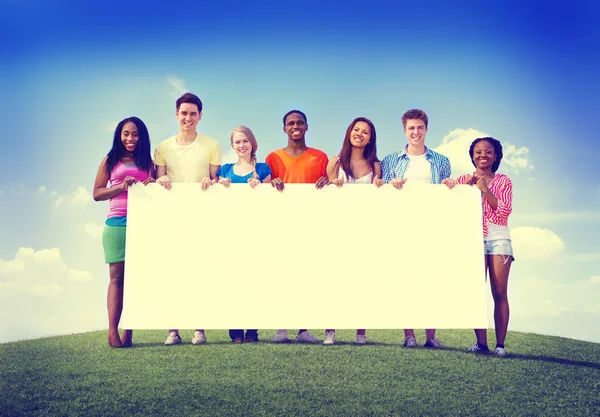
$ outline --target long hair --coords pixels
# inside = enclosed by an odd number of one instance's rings
[[[474,140],[470,146],[469,150],[469,154],[472,162],[475,167],[477,167],[473,158],[474,152],[474,148],[476,144],[482,141],[485,141],[491,144],[495,150],[496,158],[492,165],[492,172],[496,172],[498,169],[501,161],[503,157],[502,145],[498,140],[491,137],[484,137],[482,138],[478,138]]]
[[[146,125],[137,117],[133,116],[125,119],[120,122],[115,129],[112,148],[107,155],[107,159],[106,168],[109,175],[114,167],[121,159],[124,155],[126,151],[121,139],[121,134],[124,126],[127,122],[131,122],[135,124],[138,130],[138,141],[133,152],[133,157],[136,167],[141,171],[151,173],[153,169],[153,163],[151,155],[150,137]]]
[[[347,129],[344,140],[338,163],[341,163],[341,167],[345,173],[347,178],[354,178],[351,166],[351,161],[352,145],[350,139],[354,126],[359,122],[363,122],[368,124],[371,132],[370,140],[363,150],[363,154],[368,163],[371,168],[372,172],[374,172],[375,163],[379,161],[376,154],[376,132],[374,124],[368,119],[364,117],[358,117],[351,122]]]
[[[234,128],[231,134],[230,139],[231,145],[233,145],[233,138],[234,134],[239,132],[246,136],[250,143],[252,148],[251,153],[251,161],[253,172],[252,178],[258,178],[256,171],[256,165],[257,161],[256,154],[258,148],[258,144],[256,139],[252,131],[246,126],[241,125],[235,128]]]

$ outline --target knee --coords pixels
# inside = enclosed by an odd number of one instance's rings
[[[508,303],[508,297],[506,293],[497,293],[493,295],[494,302],[497,303]]]

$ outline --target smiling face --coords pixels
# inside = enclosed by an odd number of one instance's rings
[[[308,129],[308,125],[306,123],[304,119],[301,114],[295,113],[290,113],[286,118],[285,124],[283,128],[284,132],[287,134],[289,139],[295,141],[302,140],[305,138],[305,134]]]
[[[232,147],[236,153],[240,158],[245,157],[251,155],[252,151],[252,145],[250,141],[247,137],[243,132],[235,132],[232,138]]]
[[[420,148],[424,147],[425,138],[428,130],[424,121],[420,119],[410,119],[406,121],[406,126],[404,132],[408,140],[408,144],[416,148]]]
[[[354,125],[350,134],[350,141],[351,145],[355,147],[364,148],[369,143],[371,136],[371,130],[369,124],[365,122],[359,121]]]
[[[188,132],[196,132],[196,127],[201,118],[202,113],[198,111],[198,106],[193,103],[182,103],[179,108],[176,112],[176,116],[179,122],[180,130],[185,133]]]
[[[137,145],[139,139],[137,126],[133,122],[129,121],[124,124],[121,133],[121,141],[124,147],[127,152],[134,152]]]
[[[477,169],[483,170],[487,170],[492,168],[492,166],[496,159],[496,153],[493,145],[489,142],[485,140],[482,140],[474,145],[472,158],[475,165]]]

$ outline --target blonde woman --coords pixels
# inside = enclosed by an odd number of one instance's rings
[[[265,163],[257,163],[256,158],[256,153],[258,146],[255,136],[250,129],[244,126],[239,126],[232,131],[231,138],[231,145],[238,157],[238,161],[233,164],[228,164],[222,165],[217,173],[218,182],[227,187],[232,183],[247,183],[253,188],[260,183],[269,183],[272,176],[271,168]],[[234,343],[242,343],[244,340],[244,331],[241,329],[234,329],[229,331],[229,335]],[[247,329],[245,336],[245,341],[250,343],[258,341],[258,331],[253,329]]]

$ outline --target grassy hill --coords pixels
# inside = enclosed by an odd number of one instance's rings
[[[506,346],[510,356],[503,358],[465,353],[465,349],[475,339],[471,330],[439,330],[438,337],[448,348],[444,350],[402,349],[401,330],[367,330],[370,345],[357,347],[352,343],[354,331],[339,330],[335,346],[261,343],[236,345],[230,342],[226,331],[209,331],[207,345],[190,345],[191,331],[181,331],[185,345],[163,347],[166,331],[134,331],[134,347],[129,349],[112,349],[107,346],[105,331],[0,344],[0,416],[194,416],[290,415],[305,416],[470,415],[503,416],[600,416],[600,344],[539,335],[509,332]],[[260,331],[260,337],[267,341],[276,331]],[[417,332],[419,344],[423,342],[423,332]],[[323,330],[312,332],[322,338]]]

